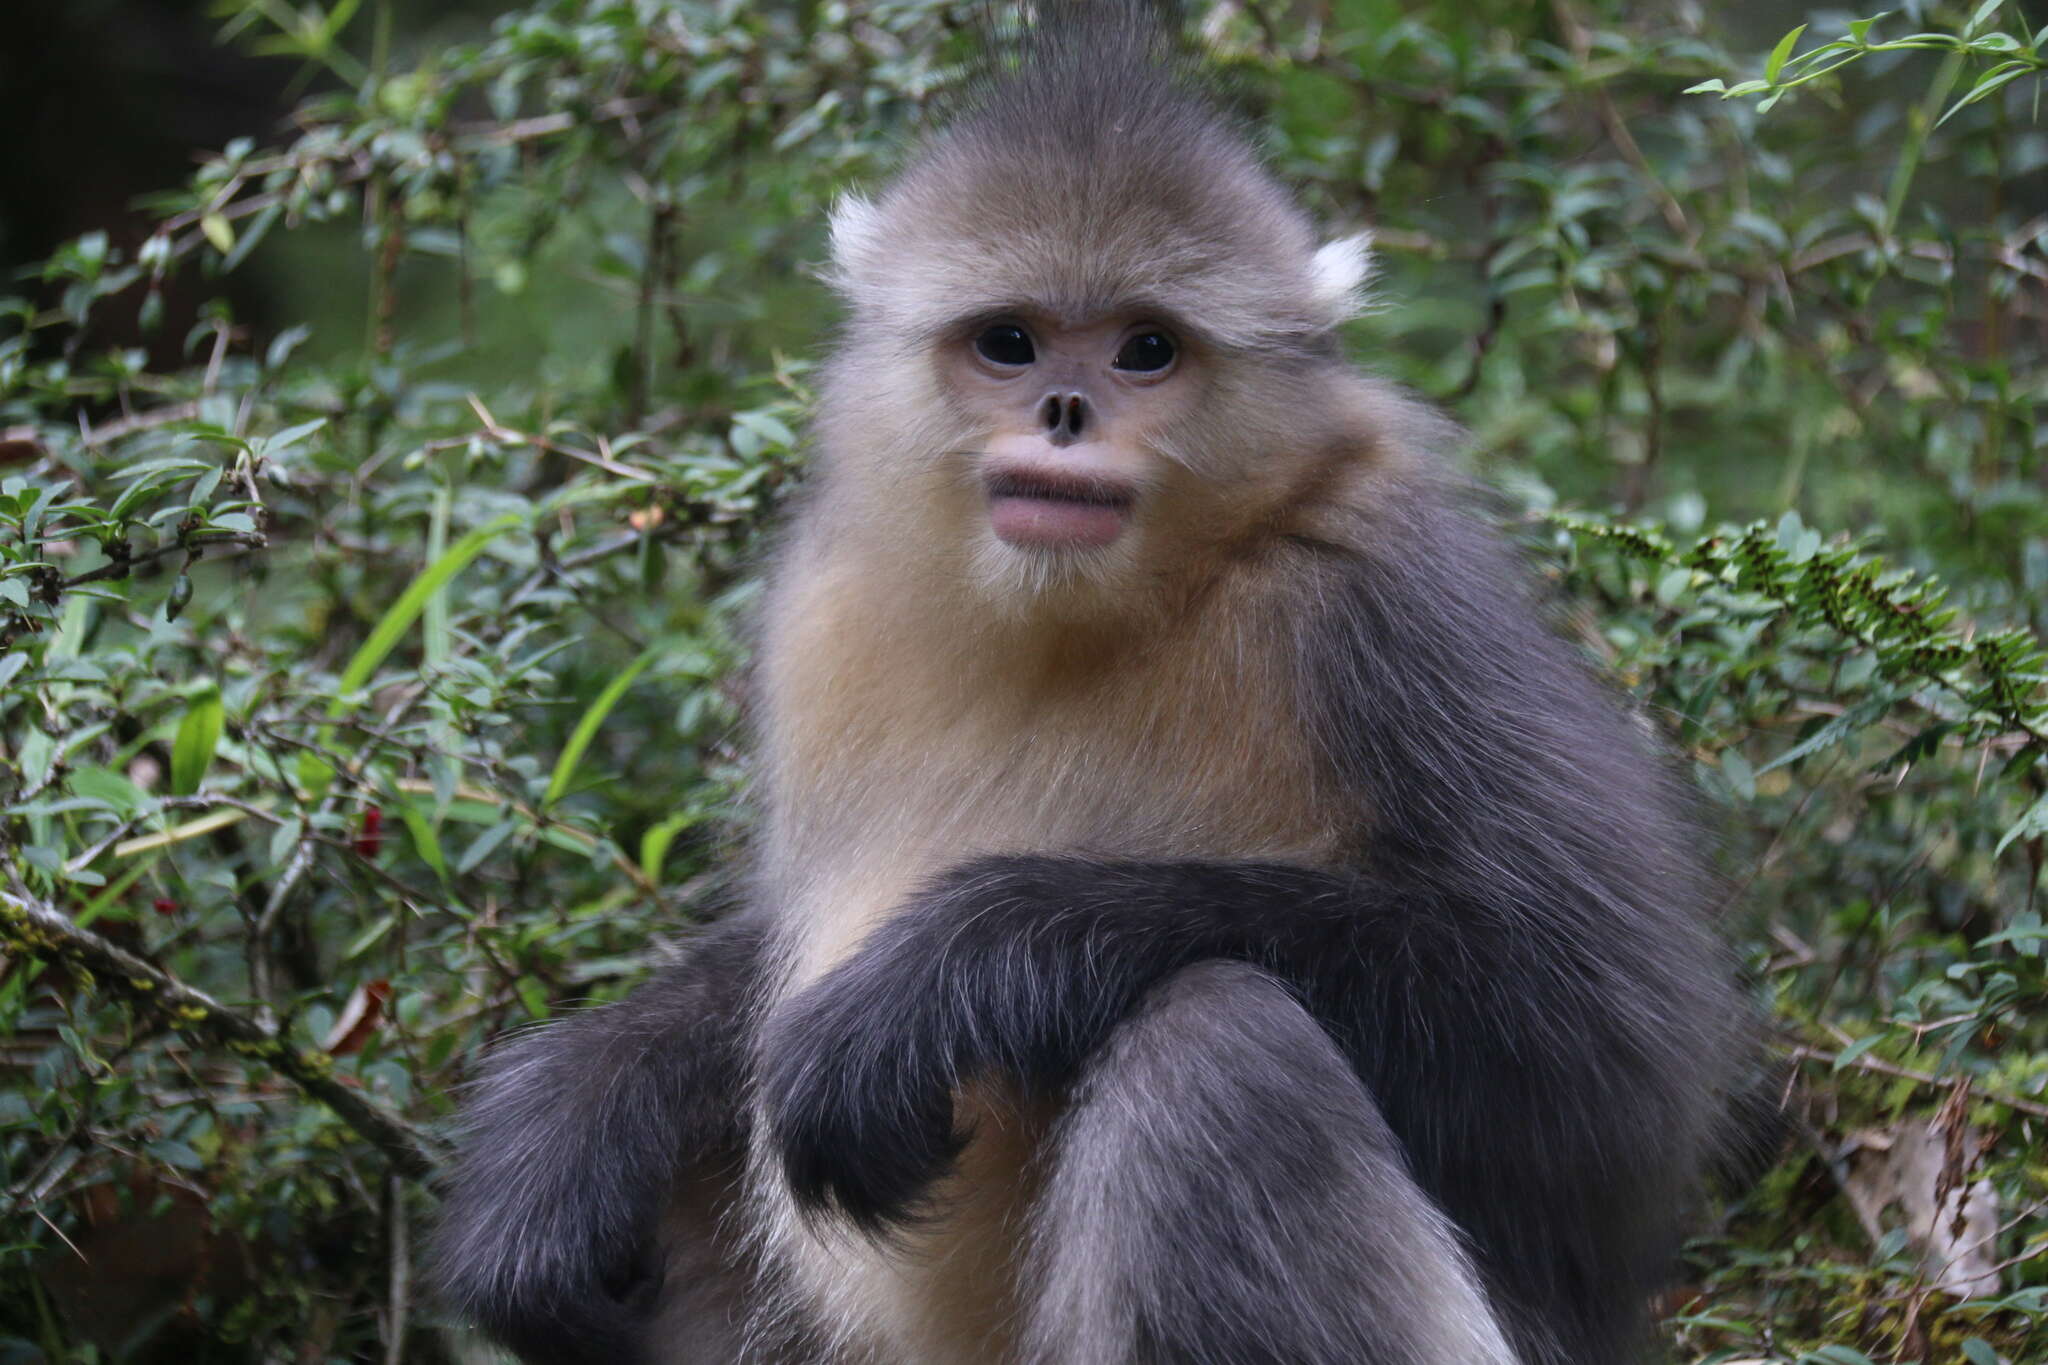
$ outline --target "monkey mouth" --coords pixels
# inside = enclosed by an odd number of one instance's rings
[[[1065,471],[998,467],[986,479],[991,529],[1007,544],[1031,548],[1100,548],[1115,541],[1128,526],[1136,500],[1135,492],[1127,483]]]

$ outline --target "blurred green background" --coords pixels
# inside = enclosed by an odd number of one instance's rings
[[[415,1255],[440,1130],[476,1049],[506,1028],[630,988],[661,955],[660,935],[716,910],[746,819],[741,630],[760,527],[802,472],[808,367],[829,339],[834,307],[814,277],[831,198],[882,176],[968,72],[978,26],[1016,22],[1011,8],[938,4],[81,0],[27,8],[0,49],[0,1098],[0,1361],[440,1361],[479,1354],[425,1299]],[[1188,7],[1232,94],[1330,230],[1378,233],[1377,307],[1347,330],[1352,355],[1444,405],[1576,637],[1692,767],[1725,832],[1726,923],[1771,1022],[1784,1140],[1723,1188],[1660,1311],[1673,1361],[2033,1361],[2048,1357],[2042,893],[2048,838],[2048,712],[2039,642],[2048,620],[2048,124],[2040,119],[2048,14],[2013,0],[1841,12],[1762,3],[1229,1]]]

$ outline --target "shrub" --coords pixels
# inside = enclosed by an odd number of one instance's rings
[[[660,935],[714,903],[748,770],[733,742],[738,635],[758,526],[801,469],[797,439],[822,290],[806,278],[831,195],[878,168],[964,70],[976,10],[938,3],[742,5],[704,0],[536,0],[449,52],[401,57],[390,4],[227,2],[235,33],[322,74],[283,144],[229,146],[150,209],[154,229],[132,254],[101,233],[68,244],[0,306],[0,1015],[8,1034],[0,1132],[9,1203],[0,1322],[5,1358],[353,1359],[443,1352],[411,1267],[441,1122],[478,1046],[507,1027],[627,990],[660,954]],[[1198,19],[1282,166],[1333,223],[1377,227],[1385,306],[1354,326],[1354,353],[1452,407],[1591,650],[1629,685],[1727,814],[1731,914],[1788,1065],[1796,1134],[1776,1168],[1695,1246],[1671,1331],[1684,1359],[2029,1359],[2048,1305],[2036,1131],[2048,1114],[2041,891],[2048,838],[2048,721],[2038,640],[2048,579],[2045,134],[2034,118],[2044,42],[1997,2],[1738,36],[1620,0],[1279,6],[1205,5]],[[1998,1202],[1996,1293],[1936,1295],[1906,1230],[1853,1215],[1854,1144],[1918,1118],[1945,1134],[1944,1189],[1985,1181]],[[261,332],[214,303],[183,336],[162,335],[166,284],[259,271],[304,321]]]

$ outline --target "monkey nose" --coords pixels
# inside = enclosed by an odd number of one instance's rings
[[[1070,444],[1080,440],[1088,420],[1087,405],[1085,397],[1076,391],[1050,393],[1040,404],[1039,415],[1048,440],[1056,446]]]

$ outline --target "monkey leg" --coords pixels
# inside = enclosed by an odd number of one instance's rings
[[[681,1263],[680,1281],[697,1273],[715,1248],[713,1211],[727,1198],[723,1167],[737,1162],[746,1144],[742,1049],[744,1007],[759,973],[760,930],[736,917],[699,932],[678,958],[627,999],[525,1033],[491,1052],[465,1105],[460,1139],[434,1235],[431,1273],[439,1298],[527,1360],[552,1365],[617,1365],[642,1359],[647,1307],[662,1262],[663,1207],[674,1204],[671,1222],[696,1207],[705,1229]],[[684,1308],[703,1304],[707,1332],[723,1330],[724,1300],[708,1292],[674,1297],[683,1305],[663,1318],[670,1332]]]
[[[1183,970],[1160,985],[1090,1060],[1050,1143],[1045,1187],[1031,1233],[1025,1358],[1036,1365],[1510,1365],[1514,1361],[1450,1224],[1412,1179],[1397,1140],[1335,1044],[1277,980],[1242,963],[1208,962]]]

